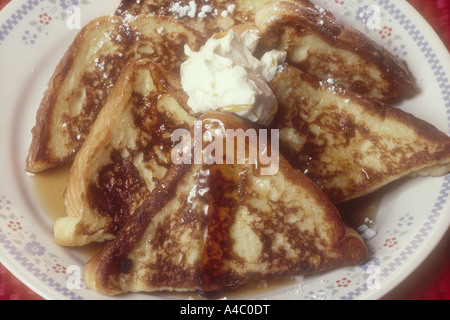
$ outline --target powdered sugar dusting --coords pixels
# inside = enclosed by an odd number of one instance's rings
[[[207,17],[208,14],[216,16],[219,14],[219,10],[217,8],[213,8],[210,4],[198,5],[196,1],[189,1],[188,5],[183,5],[182,1],[178,1],[173,3],[169,9],[169,12],[175,14],[179,18],[187,17],[192,18],[198,18],[202,19]],[[229,4],[226,9],[220,12],[221,17],[227,17],[233,14],[236,8],[236,4]]]

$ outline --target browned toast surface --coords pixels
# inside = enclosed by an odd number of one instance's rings
[[[151,59],[171,72],[177,72],[184,56],[184,45],[187,44],[198,49],[204,40],[202,35],[181,23],[164,17],[152,17],[143,15],[126,21],[116,16],[106,16],[95,19],[89,23],[81,30],[57,67],[44,95],[36,117],[36,123],[32,131],[33,135],[28,157],[26,170],[35,173],[56,166],[73,159],[89,133],[91,127],[119,77],[125,64],[130,60],[142,58]]]
[[[399,109],[388,106],[360,96],[340,86],[323,81],[294,67],[288,67],[277,75],[271,85],[277,97],[279,104],[278,118],[275,126],[280,129],[281,148],[294,166],[306,174],[321,187],[334,203],[342,202],[370,192],[392,181],[410,174],[427,175],[443,175],[450,171],[450,138],[435,127]]]
[[[324,80],[331,80],[357,93],[385,103],[394,103],[417,94],[419,90],[414,76],[409,69],[406,62],[397,58],[382,46],[352,27],[340,23],[330,12],[318,7],[308,7],[286,2],[279,2],[261,7],[256,16],[255,23],[262,33],[260,45],[260,50],[265,51],[273,48],[287,51],[287,61],[305,72],[310,73]]]
[[[257,166],[246,164],[185,164],[172,166],[165,177],[145,200],[125,226],[120,230],[116,239],[106,245],[105,249],[87,263],[83,276],[88,286],[101,293],[112,295],[133,291],[185,291],[200,290],[204,292],[216,291],[228,287],[237,287],[253,279],[270,279],[301,274],[309,274],[341,266],[362,263],[367,259],[367,250],[363,241],[345,227],[336,209],[316,185],[300,172],[293,168],[281,157],[279,169],[275,175],[260,175]],[[246,125],[234,115],[214,113],[205,115],[202,119],[206,124],[210,121],[220,121],[220,127],[246,130]]]
[[[135,16],[141,14],[154,14],[168,16],[178,19],[200,31],[209,37],[216,33],[222,32],[236,25],[243,24],[253,24],[255,15],[259,8],[266,4],[278,2],[275,0],[243,0],[239,1],[223,0],[200,0],[196,1],[184,0],[144,0],[140,1],[134,0],[122,0],[116,12],[118,16],[126,17],[130,15]],[[291,2],[304,6],[313,7],[313,4],[308,0],[287,0]]]
[[[129,292],[184,291],[215,292],[224,288],[236,288],[252,280],[304,275],[367,262],[368,248],[355,231],[345,226],[335,205],[367,194],[406,175],[442,175],[450,172],[450,137],[433,126],[381,101],[395,102],[415,94],[417,90],[414,78],[404,63],[354,29],[341,25],[332,15],[306,0],[280,2],[272,0],[201,0],[197,1],[123,0],[114,16],[102,17],[92,21],[79,34],[56,69],[39,109],[27,163],[27,172],[38,172],[67,161],[73,161],[65,196],[66,216],[57,220],[53,227],[56,244],[67,246],[81,246],[94,242],[105,242],[105,247],[86,264],[83,277],[89,287],[102,294],[115,295]],[[172,133],[178,129],[193,130],[194,122],[201,120],[204,128],[251,130],[256,128],[231,113],[211,112],[198,119],[186,105],[188,99],[180,84],[179,66],[184,60],[184,45],[198,51],[208,37],[233,27],[247,27],[256,23],[262,35],[259,50],[279,49],[288,51],[288,64],[282,66],[270,85],[277,99],[278,112],[269,129],[279,129],[281,147],[277,172],[267,175],[261,173],[262,164],[174,163]],[[245,155],[261,149],[250,140]]]
[[[81,30],[63,58],[59,63],[49,83],[37,113],[35,126],[32,130],[33,138],[27,159],[27,165],[26,170],[30,172],[38,172],[51,167],[56,163],[61,163],[71,158],[81,145],[79,141],[87,135],[101,104],[105,102],[111,85],[119,78],[121,68],[124,64],[124,59],[122,55],[127,49],[130,40],[121,28],[121,20],[108,17],[103,17],[94,20]],[[114,39],[118,38],[122,41],[115,41],[107,35],[115,35]],[[106,73],[106,80],[100,81],[101,77]],[[102,43],[106,45],[93,46],[93,43]]]
[[[93,126],[91,131],[72,165],[65,194],[66,216],[57,220],[53,228],[56,243],[68,246],[78,246],[93,242],[100,242],[114,238],[115,234],[129,218],[144,199],[164,176],[171,164],[171,154],[172,146],[171,133],[178,128],[190,128],[195,120],[184,108],[186,97],[180,86],[178,76],[169,72],[150,60],[140,60],[129,62]]]

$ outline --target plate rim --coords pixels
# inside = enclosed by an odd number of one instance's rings
[[[419,14],[412,5],[406,1],[401,3],[391,3],[391,0],[377,0],[378,4],[383,7],[390,6],[396,10],[397,14],[402,14],[410,20],[414,20],[414,25],[420,25],[416,34],[427,34],[427,44],[424,48],[435,52],[438,57],[448,57],[443,65],[450,65],[450,56],[447,49],[435,31],[428,23],[423,16]],[[15,260],[7,261],[0,257],[1,263],[17,278],[39,295],[46,299],[55,299],[56,297],[52,297],[53,291],[45,285],[41,288],[32,281],[34,277]],[[419,268],[434,250],[440,242],[446,233],[450,228],[450,219],[447,228],[440,227],[441,232],[428,240],[431,244],[431,248],[426,255],[421,258],[419,263],[403,267],[409,271],[404,273],[402,277],[395,284],[387,285],[391,288],[388,290],[383,290],[384,294],[378,295],[377,299],[387,294],[400,284],[418,268]],[[5,17],[16,13],[20,5],[16,2],[10,2],[0,13],[0,21]],[[37,5],[41,2],[37,0],[28,0],[26,4],[30,5]],[[407,16],[400,8],[404,6],[408,7]],[[448,175],[444,180],[443,185],[448,182]],[[1,34],[0,32],[0,48],[2,43]],[[450,213],[448,206],[446,210]],[[58,291],[56,295],[61,295]],[[24,8],[23,4],[20,8]],[[424,246],[421,250],[425,250]],[[1,246],[0,250],[3,251]]]

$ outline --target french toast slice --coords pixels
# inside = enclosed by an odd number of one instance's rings
[[[450,137],[434,126],[402,110],[361,96],[337,84],[331,84],[291,66],[287,66],[283,71],[277,74],[270,85],[278,99],[279,107],[278,117],[273,126],[280,130],[280,148],[293,165],[317,183],[334,204],[340,203],[369,193],[395,180],[408,175],[440,176],[450,172]]]
[[[283,50],[287,52],[287,62],[305,72],[313,74],[323,80],[333,81],[357,93],[384,103],[394,104],[404,99],[412,97],[419,92],[416,80],[405,61],[396,57],[385,48],[351,26],[343,25],[330,12],[319,7],[309,7],[287,2],[280,2],[273,4],[268,4],[260,8],[255,17],[255,24],[261,31],[260,49],[263,53],[269,49]]]
[[[119,77],[127,61],[143,58],[151,59],[170,71],[177,72],[184,57],[184,45],[188,44],[198,49],[204,42],[203,36],[192,28],[168,18],[143,15],[125,20],[116,16],[105,16],[94,19],[81,30],[59,63],[49,83],[37,113],[35,126],[32,130],[32,140],[27,158],[26,171],[36,173],[72,160],[84,142],[98,114]]]
[[[80,246],[93,242],[100,242],[114,238],[117,231],[129,218],[142,201],[165,175],[171,164],[171,153],[172,147],[171,132],[179,128],[191,128],[194,119],[185,108],[186,98],[179,82],[178,76],[169,72],[151,60],[145,59],[129,62],[108,98],[107,102],[100,112],[86,140],[73,162],[69,175],[64,197],[65,202],[66,216],[57,219],[53,225],[54,239],[57,244],[68,246]]]
[[[122,17],[135,16],[142,14],[152,14],[168,16],[178,19],[189,25],[209,37],[213,35],[227,30],[236,25],[245,24],[253,24],[255,15],[259,8],[266,4],[278,2],[278,0],[242,0],[238,1],[224,0],[198,0],[196,1],[186,0],[122,0],[116,11],[117,15]],[[308,0],[288,0],[286,1],[310,7],[315,6]]]
[[[83,273],[84,281],[92,289],[102,294],[116,295],[128,292],[176,291],[199,291],[206,296],[225,288],[236,288],[252,280],[277,278],[296,275],[305,275],[348,265],[354,265],[365,262],[368,256],[367,247],[357,233],[344,225],[337,210],[318,187],[302,173],[292,168],[288,162],[279,156],[279,170],[269,175],[262,175],[259,163],[206,164],[185,163],[173,165],[165,176],[119,232],[116,238],[107,244],[103,250],[86,263]],[[227,139],[228,130],[248,130],[248,125],[232,113],[210,112],[200,118],[204,129],[221,130],[223,139]],[[247,158],[255,148],[260,152],[254,140],[247,141]],[[224,157],[235,157],[230,155],[225,152]]]

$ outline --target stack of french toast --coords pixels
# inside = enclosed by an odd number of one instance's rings
[[[344,223],[337,206],[368,194],[401,178],[412,175],[439,176],[450,172],[450,140],[446,133],[395,106],[398,102],[412,97],[420,91],[406,63],[352,27],[343,25],[328,11],[306,0],[279,1],[269,0],[201,0],[193,1],[123,0],[115,13],[91,21],[79,33],[54,72],[37,113],[26,170],[35,174],[66,163],[72,163],[65,194],[66,217],[58,218],[53,227],[55,242],[64,246],[84,246],[94,242],[105,242],[104,248],[86,263],[83,275],[87,286],[102,294],[116,295],[128,292],[195,291],[207,294],[241,286],[251,281],[312,274],[340,267],[365,263],[370,258],[366,244],[357,232]],[[263,128],[279,130],[279,170],[272,175],[261,175],[259,163],[173,163],[172,152],[175,145],[171,134],[178,129],[193,130],[196,123],[222,131],[262,127],[227,111],[196,113],[188,105],[188,96],[181,86],[180,67],[186,59],[185,46],[199,51],[209,38],[236,27],[258,29],[260,40],[254,53],[257,57],[273,49],[286,51],[286,60],[268,84],[276,97],[278,110],[272,122]],[[246,149],[249,154],[258,147],[249,141]]]

